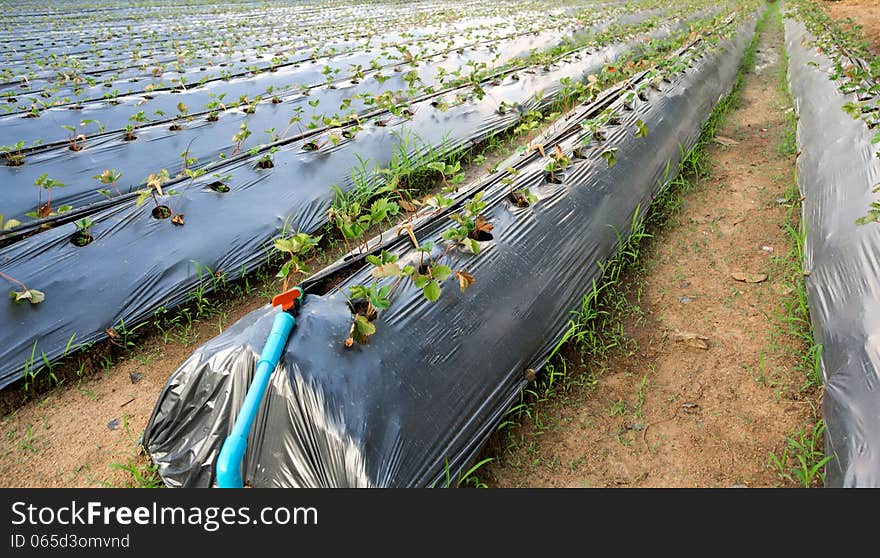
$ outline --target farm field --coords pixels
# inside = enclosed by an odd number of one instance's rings
[[[259,398],[240,471],[251,486],[870,486],[878,482],[873,429],[854,418],[879,406],[848,363],[870,362],[870,330],[837,321],[837,305],[872,306],[870,258],[828,259],[841,226],[870,254],[880,213],[873,202],[877,16],[857,1],[555,0],[548,2],[191,2],[87,0],[62,3],[20,2],[0,19],[0,174],[0,276],[11,296],[0,308],[0,472],[5,486],[209,486],[217,482],[217,456],[238,415],[278,308],[267,306],[274,295],[300,284],[306,295],[290,310],[297,322]],[[863,198],[848,194],[813,139],[822,128],[834,129]],[[843,149],[846,138],[866,147],[855,153]]]

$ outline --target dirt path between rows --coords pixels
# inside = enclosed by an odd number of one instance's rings
[[[792,109],[780,87],[782,32],[777,22],[769,24],[760,37],[754,69],[745,74],[739,101],[718,133],[718,142],[707,149],[708,173],[681,197],[682,206],[643,248],[639,271],[630,273],[628,319],[624,322],[629,348],[602,360],[588,361],[575,385],[562,395],[536,405],[532,419],[496,438],[496,460],[479,472],[480,479],[495,487],[680,487],[779,486],[779,477],[768,465],[769,452],[780,452],[787,435],[813,416],[812,401],[800,391],[804,374],[796,369],[804,349],[802,343],[779,332],[783,304],[794,288],[786,276],[784,258],[793,247],[784,227],[793,220],[786,198],[793,181],[794,157],[779,148],[785,138],[785,115]],[[740,274],[751,282],[741,282],[731,276]]]

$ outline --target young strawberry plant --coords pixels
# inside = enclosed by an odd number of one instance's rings
[[[52,191],[56,188],[64,187],[66,185],[59,181],[48,177],[48,174],[44,173],[34,180],[34,184],[38,189],[38,201],[36,211],[26,213],[26,216],[36,219],[48,217],[71,210],[72,206],[66,205],[59,207],[56,212],[52,207]],[[45,204],[42,203],[42,192],[47,191],[47,200]]]
[[[370,284],[349,286],[349,301],[353,314],[353,318],[348,337],[344,340],[345,347],[351,347],[356,343],[363,345],[369,344],[370,338],[377,331],[373,322],[381,311],[390,307],[392,294],[406,280],[422,292],[423,297],[430,302],[436,302],[442,294],[442,282],[453,275],[463,293],[475,282],[473,275],[464,269],[453,271],[450,266],[440,263],[455,246],[463,245],[474,254],[479,253],[479,244],[474,238],[493,229],[480,213],[486,204],[481,201],[482,193],[478,193],[474,198],[465,204],[465,209],[462,213],[449,217],[459,225],[446,230],[442,235],[443,239],[449,241],[443,252],[436,258],[431,256],[434,246],[432,242],[418,243],[409,225],[403,227],[409,234],[419,255],[418,265],[398,265],[398,256],[383,250],[380,255],[368,255],[365,260],[374,267],[371,272],[373,280]],[[394,283],[381,285],[390,279]]]
[[[178,131],[183,129],[183,124],[188,118],[189,109],[187,105],[180,101],[177,105],[177,109],[178,113],[169,128],[169,130],[174,131]]]
[[[117,185],[118,180],[120,179],[122,175],[114,170],[110,169],[106,169],[101,174],[91,177],[97,180],[102,184],[113,188],[113,189],[117,195],[122,195]],[[106,189],[99,189],[98,192],[108,198],[111,198],[112,195],[109,189],[105,188]]]
[[[0,147],[0,151],[4,151],[3,155],[6,161],[7,166],[19,166],[24,165],[25,155],[21,152],[25,145],[25,141],[20,141],[11,146],[4,146]]]
[[[163,191],[162,184],[170,179],[167,169],[163,169],[157,173],[150,174],[146,181],[146,188],[137,190],[138,196],[136,200],[136,205],[141,206],[148,199],[152,199],[155,207],[152,211],[152,217],[159,219],[165,219],[171,217],[173,213],[169,207],[160,203],[156,195],[162,196],[176,193],[168,190],[168,192]]]
[[[76,231],[71,238],[71,242],[75,245],[81,247],[86,245],[92,242],[93,238],[91,234],[91,229],[94,224],[90,218],[84,216],[84,218],[73,222],[76,227]]]
[[[256,167],[259,169],[269,169],[274,167],[273,156],[279,149],[278,147],[274,146],[269,149],[269,151],[262,156],[257,160]]]
[[[248,128],[247,122],[241,124],[239,131],[231,138],[235,143],[233,150],[230,154],[230,156],[234,156],[240,152],[244,144],[247,139],[252,133]]]
[[[321,235],[315,237],[301,232],[286,238],[278,238],[273,241],[274,248],[286,256],[286,260],[277,274],[277,278],[283,279],[283,291],[287,291],[293,278],[309,272],[306,265],[315,255],[317,246],[322,237]]]

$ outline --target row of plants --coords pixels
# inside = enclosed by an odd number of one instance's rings
[[[362,190],[347,196],[339,190],[330,215],[333,226],[353,254],[364,254],[371,281],[346,287],[353,318],[345,346],[366,345],[376,332],[375,322],[382,311],[391,308],[393,295],[407,285],[413,285],[430,302],[436,302],[441,296],[443,283],[451,277],[463,294],[477,280],[468,267],[455,265],[463,259],[472,263],[484,243],[491,240],[494,226],[483,213],[487,206],[485,193],[500,186],[507,188],[506,202],[522,209],[539,201],[527,185],[533,180],[525,179],[527,166],[537,163],[547,184],[562,184],[564,173],[573,165],[598,155],[609,168],[616,164],[618,148],[606,144],[613,128],[621,126],[623,113],[635,111],[640,104],[648,103],[648,90],[662,91],[664,85],[689,68],[716,43],[738,27],[740,21],[729,17],[708,37],[704,37],[675,55],[640,60],[638,77],[621,89],[614,104],[589,115],[577,115],[566,118],[569,128],[530,140],[521,150],[530,158],[513,157],[504,168],[489,171],[497,180],[472,184],[457,196],[463,177],[458,163],[432,162],[426,166],[439,174],[443,185],[440,192],[421,201],[424,208],[419,214],[407,214],[407,218],[383,235],[370,239],[369,232],[391,220],[401,209],[396,200],[412,205],[413,197],[386,185],[366,194]],[[319,239],[301,232],[275,241],[275,247],[288,258],[278,275],[286,289],[292,277],[306,275],[309,271],[302,261],[312,256]],[[461,211],[444,211],[451,224],[432,241],[418,242],[413,223],[419,218],[421,227],[435,215],[457,205]],[[403,232],[411,241],[415,258],[383,249]],[[595,90],[581,90],[571,93],[582,106],[594,100]],[[649,130],[640,118],[632,124],[631,134],[637,138],[646,138]],[[565,150],[561,147],[561,140],[568,140],[570,147]],[[548,119],[557,119],[561,114],[552,112]],[[574,143],[570,141],[573,134],[578,137]],[[637,69],[633,63],[630,74]]]
[[[841,20],[834,20],[817,4],[809,0],[794,0],[791,4],[788,15],[802,21],[811,35],[810,46],[829,57],[834,67],[828,78],[836,81],[840,92],[846,95],[854,95],[854,100],[843,104],[842,109],[847,115],[855,120],[861,120],[868,128],[875,129],[880,123],[880,58],[871,53],[869,43],[864,39],[861,26],[851,19]],[[880,223],[880,201],[875,201],[870,204],[865,215],[857,220],[857,224]],[[880,130],[874,136],[872,141],[875,145],[880,144]],[[880,158],[880,147],[875,147],[875,156]]]
[[[251,86],[245,90],[238,86],[228,89],[213,87],[210,95],[200,94],[199,99],[188,98],[198,91],[194,84],[184,91],[180,87],[171,90],[180,91],[176,100],[149,91],[145,98],[137,97],[135,106],[117,91],[104,93],[105,99],[99,103],[113,103],[103,109],[95,118],[111,131],[119,130],[127,118],[132,118],[133,114],[143,114],[143,121],[131,123],[136,127],[148,122],[165,124],[171,117],[174,105],[181,101],[193,108],[186,118],[216,113],[227,106],[235,106],[235,100],[242,98],[239,93],[246,92],[246,97],[277,101],[284,95],[290,97],[305,89],[325,85],[334,87],[347,81],[362,80],[365,73],[375,73],[380,86],[389,75],[379,76],[378,69],[392,66],[395,62],[417,66],[421,60],[439,53],[448,54],[453,49],[431,43],[426,47],[419,47],[405,40],[396,40],[392,45],[380,44],[377,55],[372,57],[361,57],[362,63],[358,64],[348,63],[352,56],[337,56],[322,62],[322,77],[316,82],[296,82],[296,72],[287,78],[285,71],[278,75],[261,74],[257,93]],[[43,135],[53,130],[49,129],[40,134],[31,132],[14,139],[29,142],[38,141],[44,145],[58,140],[57,134]],[[498,40],[520,33],[524,35],[540,29],[534,21],[527,24],[516,26],[508,33],[494,33],[492,38]],[[467,41],[468,36],[467,29],[456,30],[456,44],[460,50],[472,46],[474,41]],[[30,108],[26,114],[38,117],[42,110],[42,100],[36,99],[36,106]],[[76,114],[66,116],[62,113],[56,113],[55,119],[66,119],[68,124],[75,124]],[[84,103],[72,103],[71,108],[85,107]],[[501,55],[503,45],[496,45],[497,56]],[[576,18],[569,18],[563,21],[573,22]],[[35,120],[32,125],[42,128]],[[111,108],[122,103],[116,111]],[[448,27],[443,33],[450,34]],[[430,36],[419,41],[430,40]],[[492,42],[488,39],[481,42]],[[298,71],[310,69],[306,67]]]
[[[477,238],[473,238],[472,233],[478,236],[487,234],[491,235],[491,229],[486,230],[485,223],[478,222],[479,215],[474,216],[472,210],[470,214],[466,213],[460,215],[459,222],[456,222],[456,226],[451,228],[449,235],[455,235],[444,242],[451,242],[465,250],[473,250],[474,245],[471,241],[481,242]],[[406,277],[397,276],[400,280],[401,284],[416,284],[423,286],[419,288],[427,289],[425,296],[433,296],[436,292],[436,286],[434,280],[439,284],[446,271],[443,267],[433,269],[434,267],[446,265],[440,261],[421,270],[421,263],[413,272],[406,268],[406,264],[402,265],[398,264],[402,273],[406,274]],[[456,170],[454,162],[444,161],[442,170],[438,164],[431,168],[426,165],[430,163],[440,163],[442,161],[436,160],[427,160],[420,162],[421,167],[426,168],[444,177],[447,184],[451,187],[460,184],[460,170]],[[392,184],[405,185],[406,181],[403,174],[406,170],[403,156],[399,160],[400,165],[398,169],[398,162],[389,165],[385,168],[390,172],[386,174],[379,171],[380,175],[387,177],[388,183]],[[156,191],[156,197],[151,193],[144,197],[144,201],[154,200],[153,203],[161,202],[168,199],[166,184],[163,176],[156,177],[159,186],[164,187],[162,192]],[[371,218],[380,217],[384,213],[386,215],[392,215],[395,210],[393,204],[381,204],[374,208],[372,203],[369,203]],[[621,74],[631,66],[634,67],[638,65],[636,62],[631,64],[627,64],[618,69],[613,64],[608,64],[601,75],[616,76]],[[465,268],[455,268],[450,270],[452,274],[460,283],[469,284],[470,279],[474,279],[473,275],[468,277],[469,271]],[[396,203],[398,205],[397,212],[401,209],[407,211],[413,207],[406,207],[406,203],[413,203],[415,200],[408,199],[406,194],[402,193],[400,195],[387,201]],[[578,88],[572,85],[561,89],[572,95],[580,93],[586,95],[596,93],[592,88]],[[235,272],[242,271],[238,269],[238,263],[233,263],[234,269],[224,267],[215,271],[218,273],[222,273],[230,277],[237,276]],[[45,349],[46,359],[52,360],[58,357],[57,351],[53,351],[51,346],[41,347],[38,353],[43,354]],[[296,252],[300,246],[308,246],[309,243],[302,238],[297,244],[281,247]],[[555,163],[564,166],[568,164],[565,157],[555,157],[552,155],[548,155],[549,159],[543,164],[547,165],[550,164],[550,159],[556,159]],[[695,27],[701,29],[714,24],[716,20],[710,19],[695,24]],[[433,202],[439,205],[443,203],[442,197],[450,197],[441,193],[440,197],[433,196]],[[29,289],[42,287],[40,284],[31,285],[32,278],[25,277]],[[136,323],[138,318],[135,316],[126,315],[126,322]],[[176,302],[185,298],[182,292],[173,293]],[[519,123],[531,126],[535,115],[529,115],[528,120],[528,124],[524,121]],[[115,234],[108,229],[97,233],[98,237],[108,234]],[[50,300],[59,301],[54,292],[47,293]],[[90,334],[83,336],[84,342],[92,340],[95,335]],[[522,196],[527,202],[531,199],[528,193],[522,192]],[[296,272],[297,268],[292,265],[287,269],[288,273]],[[411,155],[415,150],[406,149],[401,151]],[[91,226],[99,227],[102,225],[98,219],[94,219],[99,222]],[[681,35],[678,40],[682,41],[686,40],[686,36]],[[91,229],[86,233],[90,236],[95,236]],[[156,237],[153,237],[153,242],[163,242]],[[355,343],[354,335],[357,333],[353,331],[351,339]],[[546,103],[540,106],[548,107],[552,106]],[[107,179],[112,181],[113,176],[108,176]],[[365,333],[369,333],[369,328],[367,325]],[[477,229],[483,229],[478,233],[474,233]],[[468,142],[455,144],[460,146]],[[113,241],[109,238],[104,243]],[[363,286],[368,289],[369,285],[366,284]],[[455,271],[461,272],[456,276]],[[368,183],[372,186],[376,185],[372,183]],[[283,238],[289,238],[287,234]],[[206,256],[212,259],[214,256]],[[397,262],[385,262],[388,263],[399,263]],[[57,251],[54,249],[48,252]],[[637,128],[636,132],[641,132]],[[470,244],[470,249],[466,246]],[[477,245],[477,250],[479,250],[479,245]],[[16,279],[21,279],[21,277],[16,277]],[[608,118],[609,123],[612,119]],[[256,260],[261,259],[257,256]],[[159,209],[157,205],[155,209]],[[439,242],[437,245],[439,250]],[[428,255],[426,252],[426,259]]]
[[[56,214],[51,205],[51,193],[53,189],[64,185],[57,180],[49,179],[44,173],[34,183],[40,194],[46,189],[48,202],[44,205],[38,200],[37,210],[32,212],[28,216],[35,218],[45,218]],[[93,177],[101,182],[101,184],[112,186],[116,194],[120,193],[117,183],[121,174],[114,170],[106,169],[100,174]],[[205,172],[189,168],[194,162],[187,151],[182,154],[183,160],[182,169],[178,176],[185,176],[190,179],[194,179]],[[233,138],[236,142],[237,151],[250,134],[245,124]],[[268,153],[261,156],[256,164],[260,168],[269,168],[273,166],[271,159],[274,150],[270,149]],[[535,126],[532,116],[527,114],[524,118],[525,122],[519,126]],[[102,188],[98,191],[103,195],[109,197],[113,195],[109,188]],[[57,213],[63,213],[70,210],[70,206],[62,206]],[[12,227],[21,223],[14,221],[7,221],[7,227]],[[605,154],[609,161],[613,161],[613,151]],[[544,53],[538,53],[536,56],[546,62],[546,57]],[[159,174],[163,174],[167,180],[168,174],[164,168]],[[139,191],[151,191],[150,187]],[[71,141],[75,143],[77,141],[75,137]],[[566,88],[570,87],[567,83]]]
[[[265,130],[270,140],[245,150],[245,143],[253,134],[247,122],[240,124],[231,136],[232,141],[216,161],[206,160],[188,148],[181,156],[183,162],[178,177],[188,176],[185,171],[222,172],[223,165],[232,163],[234,157],[243,153],[260,158],[266,166],[277,149],[293,140],[324,133],[324,137],[306,144],[306,148],[319,149],[325,145],[337,144],[343,139],[351,140],[370,118],[379,126],[387,122],[387,114],[405,118],[413,114],[413,104],[406,92],[398,90],[398,96],[383,94],[379,100],[364,104],[369,112],[326,115],[319,117],[313,112],[309,122],[303,126],[303,112],[299,106],[283,131]],[[455,89],[460,90],[451,102],[437,102],[433,108],[444,111],[473,97],[482,98],[487,86],[499,83],[504,74],[513,74],[516,70],[533,71],[528,68],[537,64],[547,67],[571,57],[576,49],[570,48],[572,43],[566,43],[563,48],[556,47],[548,51],[539,51],[524,59],[515,60],[516,64],[508,63],[493,71],[481,68],[475,71],[472,77],[457,80],[445,91],[435,91],[431,95],[438,96]],[[649,21],[633,28],[616,28],[578,46],[581,50],[609,43],[655,27],[657,22]],[[26,156],[24,147],[20,142],[6,151],[7,166],[22,164]],[[69,129],[68,149],[79,151],[87,140],[78,128]],[[178,111],[180,118],[173,121],[172,127],[184,121],[189,108],[179,102]],[[252,115],[260,99],[248,100],[242,112]],[[125,130],[125,140],[136,139],[135,128],[131,126]],[[113,192],[119,193],[118,183],[112,193],[103,187],[96,190],[103,196],[112,197]],[[370,100],[366,95],[356,94],[345,98],[343,102],[354,97]],[[83,126],[96,126],[96,121],[82,121]],[[310,107],[317,107],[320,99],[309,100]],[[152,141],[150,149],[157,149],[157,142]],[[96,178],[110,171],[105,168]],[[130,169],[123,169],[123,174],[130,175]],[[142,120],[144,115],[138,112],[137,119]],[[74,193],[79,196],[83,189],[79,188]],[[119,170],[111,170],[118,175]],[[146,168],[140,172],[148,173]]]
[[[161,90],[184,90],[218,79],[225,79],[274,71],[301,61],[354,52],[369,44],[378,33],[391,31],[399,39],[413,38],[419,42],[432,39],[406,30],[423,18],[413,18],[410,10],[398,10],[391,15],[350,17],[333,20],[329,28],[295,18],[294,34],[270,43],[237,50],[223,44],[233,44],[229,39],[220,43],[223,47],[218,49],[216,36],[206,37],[201,43],[175,42],[177,52],[165,54],[162,60],[138,59],[135,65],[125,61],[116,74],[102,67],[97,75],[92,71],[98,66],[76,57],[49,56],[47,60],[33,62],[48,69],[44,74],[50,78],[49,82],[35,74],[19,76],[18,83],[13,78],[3,94],[12,104],[1,104],[0,109],[10,113],[20,109],[41,111],[51,107],[87,102],[91,99],[112,101],[123,95]],[[506,16],[520,26],[535,21],[513,11],[519,6],[505,7]],[[365,40],[350,42],[346,36],[362,29],[370,29],[370,36]],[[483,24],[476,29],[463,28],[455,30],[465,35],[488,29],[489,25]],[[268,35],[257,26],[252,36],[263,39]],[[140,86],[134,89],[123,84],[136,80]],[[436,32],[449,34],[447,27]],[[461,18],[469,12],[461,11],[457,17]],[[570,21],[573,17],[567,16],[560,21]],[[540,24],[552,23],[553,18]],[[103,49],[100,55],[107,56]],[[202,53],[211,53],[209,58]]]

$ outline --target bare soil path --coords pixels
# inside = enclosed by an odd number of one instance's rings
[[[754,68],[745,73],[739,100],[705,154],[708,172],[679,198],[681,205],[647,244],[639,261],[640,268],[629,274],[628,306],[623,322],[628,343],[609,357],[589,360],[577,372],[582,378],[563,395],[536,405],[533,419],[495,438],[496,460],[479,473],[490,486],[563,487],[679,487],[778,486],[781,480],[768,463],[769,452],[780,453],[787,435],[814,416],[815,398],[801,391],[805,376],[798,369],[804,343],[779,331],[798,278],[786,270],[794,245],[785,228],[798,214],[790,210],[795,161],[786,116],[793,109],[781,85],[783,32],[776,20],[767,26],[759,38]]]

